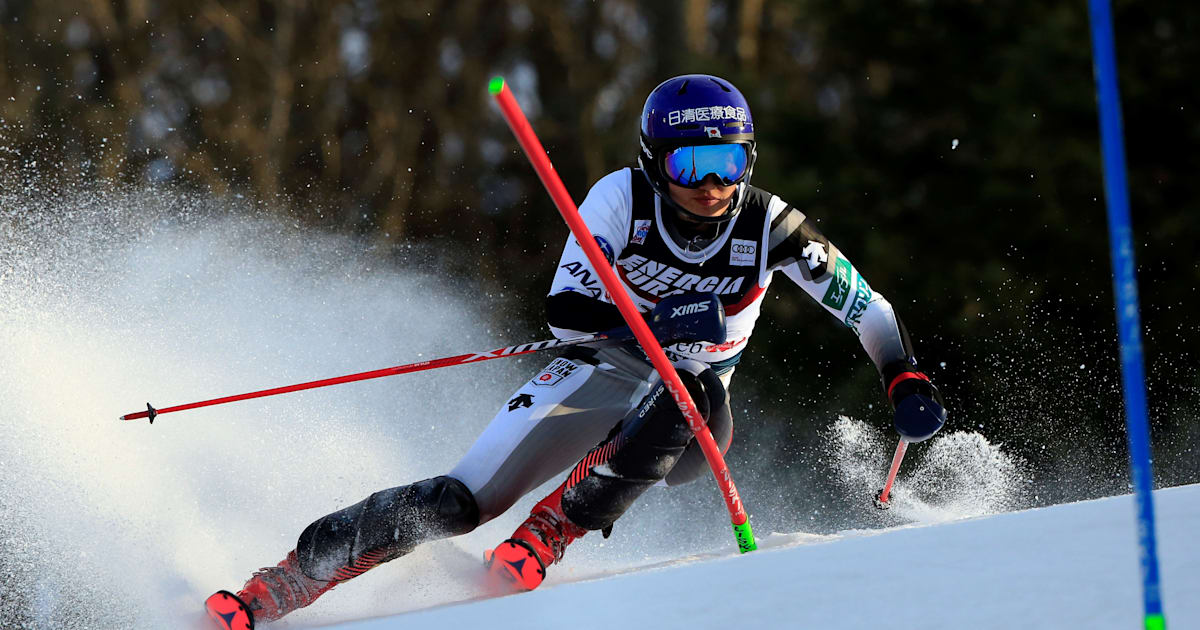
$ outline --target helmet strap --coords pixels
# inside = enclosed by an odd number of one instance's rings
[[[673,203],[663,208],[664,223],[665,231],[676,244],[685,251],[698,252],[703,250],[719,238],[728,222],[698,222],[692,219],[693,215],[680,208]]]

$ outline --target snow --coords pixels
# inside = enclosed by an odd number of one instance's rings
[[[150,401],[159,407],[514,343],[527,338],[470,284],[437,276],[439,253],[416,249],[411,267],[400,267],[351,238],[321,234],[217,200],[164,192],[73,194],[34,202],[0,191],[0,219],[13,236],[0,245],[0,538],[0,627],[76,630],[91,628],[190,628],[201,622],[200,601],[217,588],[236,589],[256,568],[278,562],[312,520],[386,487],[445,473],[515,388],[548,359],[517,358],[163,415],[153,424],[115,420]],[[1132,501],[1123,497],[1030,510],[1044,486],[996,442],[962,426],[908,450],[890,513],[879,515],[865,497],[879,487],[896,440],[859,419],[818,418],[826,436],[789,470],[733,467],[763,549],[739,557],[711,478],[677,489],[652,488],[619,523],[610,540],[592,534],[575,543],[539,591],[482,600],[480,552],[506,537],[548,488],[537,489],[501,517],[462,537],[430,544],[344,584],[271,628],[415,628],[649,625],[655,629],[711,627],[1128,628],[1139,626],[1140,596]],[[1198,485],[1158,491],[1160,550],[1168,620],[1172,628],[1200,627],[1200,552],[1194,538]],[[1075,496],[1096,496],[1097,480],[1079,474]],[[810,495],[801,519],[779,517]],[[753,401],[749,374],[737,384],[737,395]],[[770,523],[799,522],[785,534],[771,534]]]
[[[684,560],[653,568],[616,572],[520,594],[394,616],[327,626],[331,630],[386,630],[406,628],[525,628],[562,622],[576,629],[651,626],[657,630],[730,627],[773,628],[874,628],[971,629],[1052,628],[1125,629],[1141,627],[1142,605],[1132,495],[1123,496],[928,525],[910,525],[879,531],[851,531],[828,537],[777,534],[767,537],[757,552],[699,560]],[[1168,627],[1200,628],[1200,545],[1195,536],[1200,517],[1200,484],[1156,491],[1161,574]]]

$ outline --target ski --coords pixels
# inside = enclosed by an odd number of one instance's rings
[[[209,616],[216,624],[215,628],[222,630],[253,630],[255,626],[253,616],[246,604],[234,594],[221,589],[206,599],[204,606]]]

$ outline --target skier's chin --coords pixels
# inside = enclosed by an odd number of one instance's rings
[[[680,207],[687,211],[684,213],[677,213],[681,219],[690,223],[699,223],[691,215],[700,217],[713,218],[721,216],[727,213],[729,208],[730,203],[727,199],[718,205],[710,205],[691,203],[679,203]]]

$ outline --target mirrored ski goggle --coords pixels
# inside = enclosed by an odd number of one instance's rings
[[[715,174],[724,186],[732,185],[742,180],[746,173],[748,162],[748,152],[746,146],[741,144],[716,144],[712,145],[687,146],[678,148],[666,153],[663,159],[663,170],[668,180],[677,185],[689,188],[697,188],[709,174]]]

